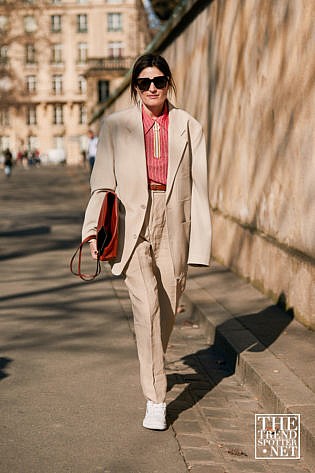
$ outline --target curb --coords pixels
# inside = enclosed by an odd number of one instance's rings
[[[310,465],[315,465],[315,394],[278,358],[247,329],[240,322],[235,316],[213,298],[193,280],[188,279],[186,289],[182,299],[188,316],[193,322],[198,323],[203,330],[208,342],[217,346],[220,351],[224,353],[227,363],[235,367],[235,372],[243,384],[249,387],[262,403],[267,412],[289,414],[301,414],[300,434],[301,438],[301,454]]]

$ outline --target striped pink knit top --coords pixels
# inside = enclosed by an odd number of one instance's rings
[[[168,132],[169,116],[167,102],[161,115],[153,120],[145,111],[143,106],[142,109],[142,117],[144,133],[146,157],[147,166],[148,182],[152,182],[166,184],[167,180],[168,156]]]

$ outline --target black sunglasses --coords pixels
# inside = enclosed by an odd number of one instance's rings
[[[161,89],[165,88],[167,84],[169,79],[165,76],[161,76],[157,76],[151,79],[149,78],[138,78],[136,81],[137,86],[142,92],[145,91],[149,90],[150,86],[152,82],[157,89]]]

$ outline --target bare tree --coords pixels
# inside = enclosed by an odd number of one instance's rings
[[[33,61],[34,65],[38,59],[39,50],[46,48],[50,38],[44,36],[41,29],[39,28],[40,18],[47,3],[47,0],[0,0],[0,97],[1,107],[3,107],[29,101],[29,95],[30,91],[26,88],[25,79],[20,73],[21,67],[21,63],[26,60]]]
[[[168,19],[170,17],[173,12],[175,8],[180,2],[180,0],[151,0],[151,4],[154,11],[160,20],[164,21]]]

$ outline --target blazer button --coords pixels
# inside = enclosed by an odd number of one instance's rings
[[[136,233],[135,235],[134,233],[133,238],[136,239],[137,237]]]
[[[146,205],[141,205],[142,210],[143,209],[146,209]]]

